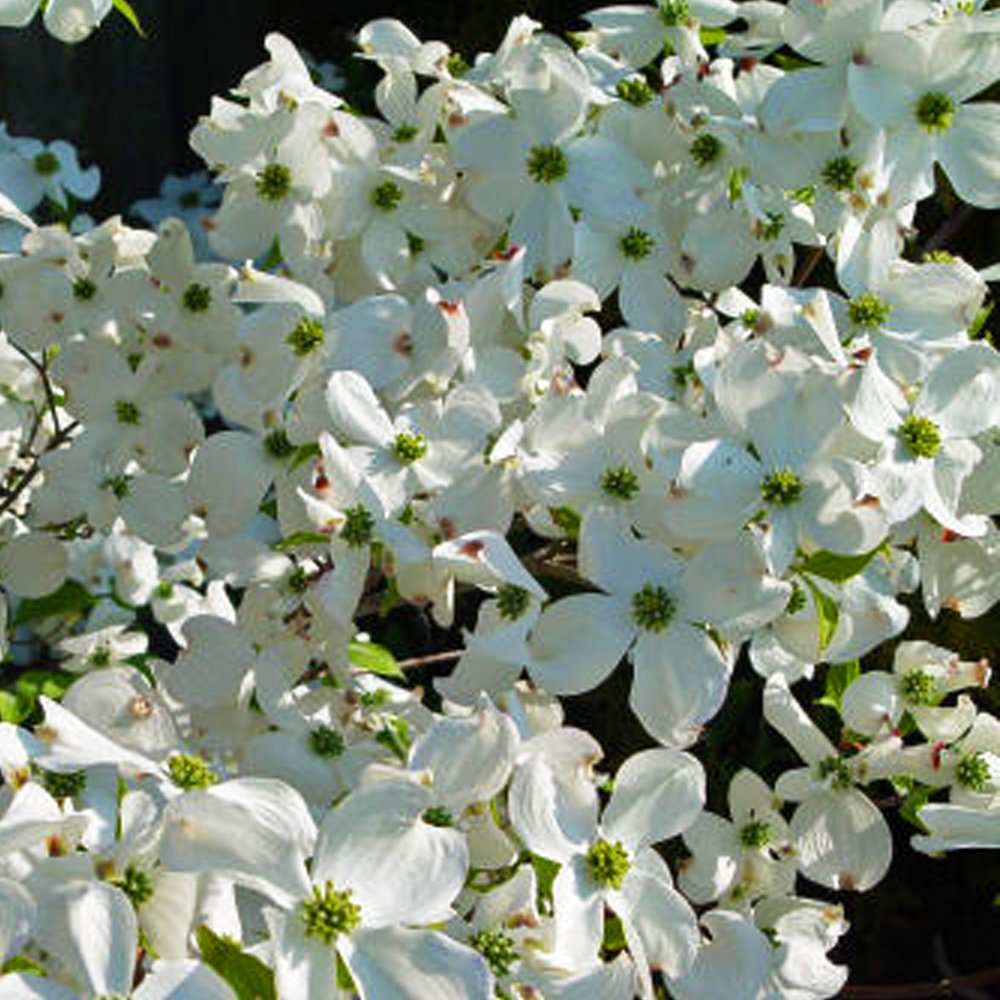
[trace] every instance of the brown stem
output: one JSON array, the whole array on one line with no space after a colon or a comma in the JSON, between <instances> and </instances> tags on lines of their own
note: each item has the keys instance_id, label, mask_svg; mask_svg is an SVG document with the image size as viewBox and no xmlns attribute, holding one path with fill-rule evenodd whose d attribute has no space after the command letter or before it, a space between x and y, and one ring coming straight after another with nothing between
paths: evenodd
<instances>
[{"instance_id":1,"label":"brown stem","mask_svg":"<svg viewBox=\"0 0 1000 1000\"><path fill-rule=\"evenodd\" d=\"M37 360L26 350L14 342L9 341L14 348L35 370L41 379L46 399L46 403L52 418L54 430L57 436L60 432L57 407L54 391L48 376L48 369L43 357L42 361Z\"/></svg>"},{"instance_id":2,"label":"brown stem","mask_svg":"<svg viewBox=\"0 0 1000 1000\"><path fill-rule=\"evenodd\" d=\"M823 246L817 246L812 249L799 268L797 273L791 282L792 286L799 287L803 286L818 265L823 256L824 250Z\"/></svg>"},{"instance_id":3,"label":"brown stem","mask_svg":"<svg viewBox=\"0 0 1000 1000\"><path fill-rule=\"evenodd\" d=\"M397 666L404 670L411 669L416 669L423 666L441 662L446 662L460 658L463 654L465 650L450 650L397 661Z\"/></svg>"},{"instance_id":4,"label":"brown stem","mask_svg":"<svg viewBox=\"0 0 1000 1000\"><path fill-rule=\"evenodd\" d=\"M14 504L22 492L26 489L39 473L41 467L39 458L35 457L30 465L10 489L3 489L2 493L3 499L0 503L0 515L6 513ZM73 432L79 425L77 421L73 421L53 436L46 447L46 451L53 450L67 441Z\"/></svg>"},{"instance_id":5,"label":"brown stem","mask_svg":"<svg viewBox=\"0 0 1000 1000\"><path fill-rule=\"evenodd\" d=\"M973 974L942 979L935 982L924 982L899 985L865 985L845 986L839 996L845 1000L920 1000L926 998L950 997L961 990L974 988L992 983L1000 982L1000 967L994 967Z\"/></svg>"}]
</instances>

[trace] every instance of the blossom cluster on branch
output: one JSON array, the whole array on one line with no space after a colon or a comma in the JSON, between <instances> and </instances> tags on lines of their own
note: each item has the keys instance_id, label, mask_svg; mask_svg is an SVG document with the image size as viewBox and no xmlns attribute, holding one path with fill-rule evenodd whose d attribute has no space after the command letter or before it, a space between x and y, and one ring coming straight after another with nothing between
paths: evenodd
<instances>
[{"instance_id":1,"label":"blossom cluster on branch","mask_svg":"<svg viewBox=\"0 0 1000 1000\"><path fill-rule=\"evenodd\" d=\"M912 604L975 619L1000 600L1000 358L985 331L991 277L939 248L923 253L914 213L942 176L969 205L1000 208L1000 106L973 99L1000 76L1000 18L977 3L668 0L595 10L570 45L517 16L497 50L472 61L385 18L359 31L360 54L381 72L370 116L322 86L287 38L267 36L269 57L194 127L190 141L210 172L136 207L156 230L73 216L99 184L67 144L0 136L0 453L0 575L3 648L19 677L0 701L0 997L519 1000L804 1000L837 995L848 971L827 956L848 928L841 908L799 892L872 890L888 872L894 848L877 789L891 786L923 853L1000 846L1000 722L970 695L991 681L986 661L905 636ZM803 760L780 775L735 768L725 817L709 810L705 769L693 751L724 704L740 658L759 683L762 718ZM559 698L595 689L626 659L632 666L628 706L652 745L603 775L598 740L565 722ZM444 629L466 625L454 669L421 691L368 632L406 603ZM794 686L817 677L840 721L839 740L820 729ZM896 638L892 670L862 669L859 660ZM60 222L36 224L39 205Z\"/></svg>"}]
</instances>

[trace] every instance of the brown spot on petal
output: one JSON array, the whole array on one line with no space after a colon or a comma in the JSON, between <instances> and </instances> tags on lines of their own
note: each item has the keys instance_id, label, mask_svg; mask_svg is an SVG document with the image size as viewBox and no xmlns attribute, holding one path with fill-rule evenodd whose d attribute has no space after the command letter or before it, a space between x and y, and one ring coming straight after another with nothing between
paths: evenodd
<instances>
[{"instance_id":1,"label":"brown spot on petal","mask_svg":"<svg viewBox=\"0 0 1000 1000\"><path fill-rule=\"evenodd\" d=\"M151 341L152 346L162 349L166 349L173 346L173 341L169 334L162 332L157 332L152 336Z\"/></svg>"},{"instance_id":2,"label":"brown spot on petal","mask_svg":"<svg viewBox=\"0 0 1000 1000\"><path fill-rule=\"evenodd\" d=\"M334 120L330 119L323 128L322 133L325 138L333 138L339 136L340 132L338 126Z\"/></svg>"},{"instance_id":3,"label":"brown spot on petal","mask_svg":"<svg viewBox=\"0 0 1000 1000\"><path fill-rule=\"evenodd\" d=\"M400 332L392 342L392 350L396 353L407 359L411 357L414 350L412 337L409 331L404 330Z\"/></svg>"},{"instance_id":4,"label":"brown spot on petal","mask_svg":"<svg viewBox=\"0 0 1000 1000\"><path fill-rule=\"evenodd\" d=\"M68 848L60 836L54 834L47 838L46 843L47 852L50 857L60 857L68 854Z\"/></svg>"},{"instance_id":5,"label":"brown spot on petal","mask_svg":"<svg viewBox=\"0 0 1000 1000\"><path fill-rule=\"evenodd\" d=\"M845 872L841 872L838 878L838 888L842 890L852 891L857 889L857 882L852 874Z\"/></svg>"},{"instance_id":6,"label":"brown spot on petal","mask_svg":"<svg viewBox=\"0 0 1000 1000\"><path fill-rule=\"evenodd\" d=\"M462 306L461 301L454 301L441 299L438 303L438 306L441 311L452 316L458 313Z\"/></svg>"},{"instance_id":7,"label":"brown spot on petal","mask_svg":"<svg viewBox=\"0 0 1000 1000\"><path fill-rule=\"evenodd\" d=\"M472 540L462 544L459 550L460 554L471 559L479 559L486 547L484 542L476 540Z\"/></svg>"},{"instance_id":8,"label":"brown spot on petal","mask_svg":"<svg viewBox=\"0 0 1000 1000\"><path fill-rule=\"evenodd\" d=\"M945 544L949 544L964 538L956 532L947 528L941 530L940 541Z\"/></svg>"},{"instance_id":9,"label":"brown spot on petal","mask_svg":"<svg viewBox=\"0 0 1000 1000\"><path fill-rule=\"evenodd\" d=\"M153 704L148 698L143 695L139 694L130 699L127 709L130 716L137 720L143 720L149 718L153 712L154 708Z\"/></svg>"}]
</instances>

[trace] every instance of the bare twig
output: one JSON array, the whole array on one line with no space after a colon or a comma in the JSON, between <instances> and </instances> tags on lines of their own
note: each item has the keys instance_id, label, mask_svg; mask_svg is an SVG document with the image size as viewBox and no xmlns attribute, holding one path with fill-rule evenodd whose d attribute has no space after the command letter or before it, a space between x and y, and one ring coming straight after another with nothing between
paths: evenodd
<instances>
[{"instance_id":1,"label":"bare twig","mask_svg":"<svg viewBox=\"0 0 1000 1000\"><path fill-rule=\"evenodd\" d=\"M465 650L449 650L401 660L397 661L397 666L403 670L416 669L428 665L441 662L446 662L460 658L463 654Z\"/></svg>"},{"instance_id":2,"label":"bare twig","mask_svg":"<svg viewBox=\"0 0 1000 1000\"><path fill-rule=\"evenodd\" d=\"M894 985L863 985L845 986L840 995L845 1000L924 1000L924 998L941 998L953 996L963 990L1000 982L1000 967L994 967L976 973L933 981Z\"/></svg>"},{"instance_id":3,"label":"bare twig","mask_svg":"<svg viewBox=\"0 0 1000 1000\"><path fill-rule=\"evenodd\" d=\"M797 273L791 282L792 286L799 287L803 286L818 265L823 256L824 250L823 246L817 246L812 249L800 266Z\"/></svg>"}]
</instances>

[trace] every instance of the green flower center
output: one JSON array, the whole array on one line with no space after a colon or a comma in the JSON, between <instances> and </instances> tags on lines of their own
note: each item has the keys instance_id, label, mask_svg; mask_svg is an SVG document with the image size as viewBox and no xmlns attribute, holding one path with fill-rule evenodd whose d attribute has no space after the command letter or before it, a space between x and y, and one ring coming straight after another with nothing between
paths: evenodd
<instances>
[{"instance_id":1,"label":"green flower center","mask_svg":"<svg viewBox=\"0 0 1000 1000\"><path fill-rule=\"evenodd\" d=\"M604 839L599 839L589 850L585 859L589 873L596 883L607 888L620 889L630 868L629 854L619 841L612 843Z\"/></svg>"},{"instance_id":2,"label":"green flower center","mask_svg":"<svg viewBox=\"0 0 1000 1000\"><path fill-rule=\"evenodd\" d=\"M129 400L117 400L114 405L115 414L119 423L126 425L138 425L141 420L141 412L137 404Z\"/></svg>"},{"instance_id":3,"label":"green flower center","mask_svg":"<svg viewBox=\"0 0 1000 1000\"><path fill-rule=\"evenodd\" d=\"M121 500L126 498L130 493L129 477L122 475L106 478L99 484L101 489L110 490L117 499Z\"/></svg>"},{"instance_id":4,"label":"green flower center","mask_svg":"<svg viewBox=\"0 0 1000 1000\"><path fill-rule=\"evenodd\" d=\"M917 670L905 674L901 680L901 690L904 700L913 705L921 705L925 706L934 705L938 699L938 689L936 679L921 670Z\"/></svg>"},{"instance_id":5,"label":"green flower center","mask_svg":"<svg viewBox=\"0 0 1000 1000\"><path fill-rule=\"evenodd\" d=\"M898 434L906 449L910 454L916 457L932 458L939 450L941 443L940 431L935 423L927 418L910 415L903 422L898 429Z\"/></svg>"},{"instance_id":6,"label":"green flower center","mask_svg":"<svg viewBox=\"0 0 1000 1000\"><path fill-rule=\"evenodd\" d=\"M842 155L829 160L823 165L821 175L822 179L829 187L840 192L850 190L853 186L858 166L857 162L848 157Z\"/></svg>"},{"instance_id":7,"label":"green flower center","mask_svg":"<svg viewBox=\"0 0 1000 1000\"><path fill-rule=\"evenodd\" d=\"M333 728L326 726L320 726L309 733L309 743L311 751L316 755L322 758L337 758L344 752L346 745L342 735Z\"/></svg>"},{"instance_id":8,"label":"green flower center","mask_svg":"<svg viewBox=\"0 0 1000 1000\"><path fill-rule=\"evenodd\" d=\"M99 668L108 666L111 661L111 650L106 646L100 646L93 651L89 657L89 664Z\"/></svg>"},{"instance_id":9,"label":"green flower center","mask_svg":"<svg viewBox=\"0 0 1000 1000\"><path fill-rule=\"evenodd\" d=\"M189 191L182 194L178 200L180 207L190 209L201 206L200 195L195 191Z\"/></svg>"},{"instance_id":10,"label":"green flower center","mask_svg":"<svg viewBox=\"0 0 1000 1000\"><path fill-rule=\"evenodd\" d=\"M290 333L286 336L285 340L291 347L295 355L299 357L307 356L323 343L325 335L323 325L317 320L304 316L296 325Z\"/></svg>"},{"instance_id":11,"label":"green flower center","mask_svg":"<svg viewBox=\"0 0 1000 1000\"><path fill-rule=\"evenodd\" d=\"M66 772L51 771L43 768L37 768L37 772L43 786L54 798L59 799L76 797L83 792L87 784L87 776L85 770Z\"/></svg>"},{"instance_id":12,"label":"green flower center","mask_svg":"<svg viewBox=\"0 0 1000 1000\"><path fill-rule=\"evenodd\" d=\"M639 107L647 105L654 97L654 91L644 79L637 78L619 80L616 86L616 93L621 99L634 106Z\"/></svg>"},{"instance_id":13,"label":"green flower center","mask_svg":"<svg viewBox=\"0 0 1000 1000\"><path fill-rule=\"evenodd\" d=\"M804 591L798 583L794 581L792 583L792 590L785 608L785 613L789 615L794 615L805 608L807 603L807 599Z\"/></svg>"},{"instance_id":14,"label":"green flower center","mask_svg":"<svg viewBox=\"0 0 1000 1000\"><path fill-rule=\"evenodd\" d=\"M571 538L578 538L582 521L580 514L573 508L569 506L561 506L550 509L550 515L553 523Z\"/></svg>"},{"instance_id":15,"label":"green flower center","mask_svg":"<svg viewBox=\"0 0 1000 1000\"><path fill-rule=\"evenodd\" d=\"M46 177L51 176L58 172L60 168L60 164L58 159L55 154L50 151L42 151L34 157L33 164L35 171L41 176Z\"/></svg>"},{"instance_id":16,"label":"green flower center","mask_svg":"<svg viewBox=\"0 0 1000 1000\"><path fill-rule=\"evenodd\" d=\"M469 945L485 958L495 976L499 979L508 976L519 957L512 937L501 931L481 930L471 935L468 940Z\"/></svg>"},{"instance_id":17,"label":"green flower center","mask_svg":"<svg viewBox=\"0 0 1000 1000\"><path fill-rule=\"evenodd\" d=\"M502 618L515 621L522 617L530 605L531 596L527 590L514 584L504 584L497 593L497 599L498 611Z\"/></svg>"},{"instance_id":18,"label":"green flower center","mask_svg":"<svg viewBox=\"0 0 1000 1000\"><path fill-rule=\"evenodd\" d=\"M923 253L922 258L922 263L929 263L948 264L953 263L956 259L953 254L945 250L939 249L934 249Z\"/></svg>"},{"instance_id":19,"label":"green flower center","mask_svg":"<svg viewBox=\"0 0 1000 1000\"><path fill-rule=\"evenodd\" d=\"M569 167L568 161L562 150L555 146L539 146L532 147L527 163L527 170L530 177L538 183L551 183L561 180L567 176Z\"/></svg>"},{"instance_id":20,"label":"green flower center","mask_svg":"<svg viewBox=\"0 0 1000 1000\"><path fill-rule=\"evenodd\" d=\"M708 166L720 158L723 148L723 143L715 135L705 132L696 137L689 148L689 154L696 165L703 168Z\"/></svg>"},{"instance_id":21,"label":"green flower center","mask_svg":"<svg viewBox=\"0 0 1000 1000\"><path fill-rule=\"evenodd\" d=\"M207 286L197 283L193 283L188 285L184 292L182 301L185 309L193 313L198 313L207 311L211 305L212 297L211 291Z\"/></svg>"},{"instance_id":22,"label":"green flower center","mask_svg":"<svg viewBox=\"0 0 1000 1000\"><path fill-rule=\"evenodd\" d=\"M850 300L848 304L848 313L850 321L854 326L869 328L879 327L885 323L891 311L892 306L876 294L871 292L866 292Z\"/></svg>"},{"instance_id":23,"label":"green flower center","mask_svg":"<svg viewBox=\"0 0 1000 1000\"><path fill-rule=\"evenodd\" d=\"M673 384L679 389L684 389L689 383L693 383L697 377L693 360L680 365L673 366L670 371Z\"/></svg>"},{"instance_id":24,"label":"green flower center","mask_svg":"<svg viewBox=\"0 0 1000 1000\"><path fill-rule=\"evenodd\" d=\"M769 473L761 482L761 494L765 502L779 506L788 506L800 500L804 489L804 485L800 477L789 468L785 467Z\"/></svg>"},{"instance_id":25,"label":"green flower center","mask_svg":"<svg viewBox=\"0 0 1000 1000\"><path fill-rule=\"evenodd\" d=\"M454 826L454 819L450 811L443 807L439 806L434 806L425 810L421 817L424 822L431 826L444 828Z\"/></svg>"},{"instance_id":26,"label":"green flower center","mask_svg":"<svg viewBox=\"0 0 1000 1000\"><path fill-rule=\"evenodd\" d=\"M411 464L424 456L427 450L426 442L423 435L405 432L398 433L392 446L392 451L398 461L405 465Z\"/></svg>"},{"instance_id":27,"label":"green flower center","mask_svg":"<svg viewBox=\"0 0 1000 1000\"><path fill-rule=\"evenodd\" d=\"M403 190L392 181L386 181L373 189L371 196L371 202L377 208L385 212L390 212L397 208L403 196Z\"/></svg>"},{"instance_id":28,"label":"green flower center","mask_svg":"<svg viewBox=\"0 0 1000 1000\"><path fill-rule=\"evenodd\" d=\"M295 447L288 437L284 429L279 428L268 433L263 442L266 453L275 458L286 458L295 451Z\"/></svg>"},{"instance_id":29,"label":"green flower center","mask_svg":"<svg viewBox=\"0 0 1000 1000\"><path fill-rule=\"evenodd\" d=\"M918 123L928 132L944 132L951 126L955 111L955 103L947 94L940 92L928 92L919 98L914 107L914 115Z\"/></svg>"},{"instance_id":30,"label":"green flower center","mask_svg":"<svg viewBox=\"0 0 1000 1000\"><path fill-rule=\"evenodd\" d=\"M664 587L647 583L642 589L633 595L631 604L632 618L641 630L659 633L670 625L676 612L676 605Z\"/></svg>"},{"instance_id":31,"label":"green flower center","mask_svg":"<svg viewBox=\"0 0 1000 1000\"><path fill-rule=\"evenodd\" d=\"M401 123L394 131L392 135L393 141L403 144L411 142L415 138L419 131L416 125L409 123Z\"/></svg>"},{"instance_id":32,"label":"green flower center","mask_svg":"<svg viewBox=\"0 0 1000 1000\"><path fill-rule=\"evenodd\" d=\"M845 790L853 786L853 781L850 771L845 761L836 756L831 756L819 762L816 766L816 770L819 780L824 781L829 780L832 788L839 790Z\"/></svg>"},{"instance_id":33,"label":"green flower center","mask_svg":"<svg viewBox=\"0 0 1000 1000\"><path fill-rule=\"evenodd\" d=\"M633 225L619 241L619 247L623 256L630 260L642 260L650 255L655 245L655 239L647 232Z\"/></svg>"},{"instance_id":34,"label":"green flower center","mask_svg":"<svg viewBox=\"0 0 1000 1000\"><path fill-rule=\"evenodd\" d=\"M372 515L363 505L358 504L344 511L345 520L340 533L344 541L352 548L359 548L371 543L373 536L375 523Z\"/></svg>"},{"instance_id":35,"label":"green flower center","mask_svg":"<svg viewBox=\"0 0 1000 1000\"><path fill-rule=\"evenodd\" d=\"M79 301L89 301L93 299L97 291L97 286L93 281L85 277L80 277L73 283L72 290L74 297Z\"/></svg>"},{"instance_id":36,"label":"green flower center","mask_svg":"<svg viewBox=\"0 0 1000 1000\"><path fill-rule=\"evenodd\" d=\"M312 896L302 902L300 910L306 936L317 938L327 946L331 945L339 934L352 932L359 926L361 919L361 910L359 905L351 901L351 890L335 890L331 881L327 880L322 890L317 886L313 887Z\"/></svg>"},{"instance_id":37,"label":"green flower center","mask_svg":"<svg viewBox=\"0 0 1000 1000\"><path fill-rule=\"evenodd\" d=\"M761 313L759 309L752 308L748 308L740 315L740 321L744 327L750 329L754 328L761 318Z\"/></svg>"},{"instance_id":38,"label":"green flower center","mask_svg":"<svg viewBox=\"0 0 1000 1000\"><path fill-rule=\"evenodd\" d=\"M167 765L170 776L175 785L184 790L200 790L205 789L217 782L217 778L206 761L195 755L179 754L169 758Z\"/></svg>"},{"instance_id":39,"label":"green flower center","mask_svg":"<svg viewBox=\"0 0 1000 1000\"><path fill-rule=\"evenodd\" d=\"M975 792L985 792L990 784L990 767L981 753L976 752L964 756L956 766L955 777L956 782L963 787Z\"/></svg>"},{"instance_id":40,"label":"green flower center","mask_svg":"<svg viewBox=\"0 0 1000 1000\"><path fill-rule=\"evenodd\" d=\"M675 27L687 21L690 17L690 10L688 0L662 0L658 5L658 10L662 23L667 27Z\"/></svg>"},{"instance_id":41,"label":"green flower center","mask_svg":"<svg viewBox=\"0 0 1000 1000\"><path fill-rule=\"evenodd\" d=\"M743 847L750 849L759 849L764 847L773 839L770 824L762 820L753 820L741 828L739 835L740 842Z\"/></svg>"},{"instance_id":42,"label":"green flower center","mask_svg":"<svg viewBox=\"0 0 1000 1000\"><path fill-rule=\"evenodd\" d=\"M110 883L123 891L136 909L150 900L154 893L153 882L149 875L134 865L129 864L120 876L110 879Z\"/></svg>"},{"instance_id":43,"label":"green flower center","mask_svg":"<svg viewBox=\"0 0 1000 1000\"><path fill-rule=\"evenodd\" d=\"M278 163L269 163L258 173L256 181L256 189L262 200L274 203L280 202L289 194L292 184L292 177L290 169Z\"/></svg>"},{"instance_id":44,"label":"green flower center","mask_svg":"<svg viewBox=\"0 0 1000 1000\"><path fill-rule=\"evenodd\" d=\"M639 492L640 486L637 474L625 465L607 469L601 477L600 484L602 491L609 496L625 500L631 500Z\"/></svg>"}]
</instances>

